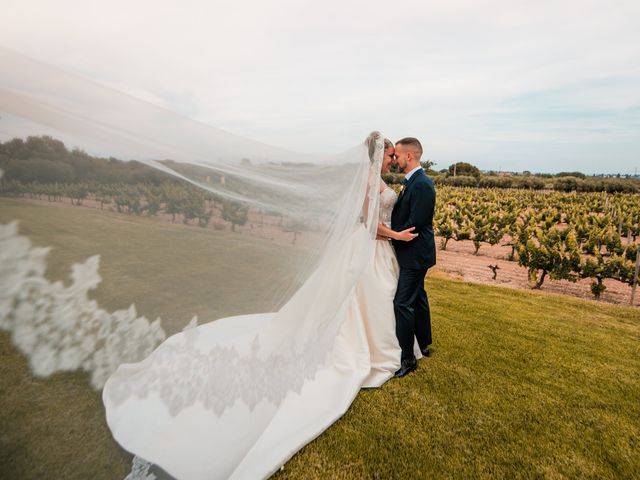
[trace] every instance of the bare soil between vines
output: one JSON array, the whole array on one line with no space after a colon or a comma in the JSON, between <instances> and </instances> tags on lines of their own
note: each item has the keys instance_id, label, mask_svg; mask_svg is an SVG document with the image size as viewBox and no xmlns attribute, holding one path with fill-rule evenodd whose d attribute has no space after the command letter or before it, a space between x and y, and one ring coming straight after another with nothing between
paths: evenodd
<instances>
[{"instance_id":1,"label":"bare soil between vines","mask_svg":"<svg viewBox=\"0 0 640 480\"><path fill-rule=\"evenodd\" d=\"M475 248L471 240L457 241L449 240L445 252L438 247L437 256L437 264L433 271L444 273L447 277L488 285L496 285L519 289L531 289L533 285L529 282L527 269L518 265L517 259L513 261L508 260L511 253L511 246L482 244L477 256L473 254ZM553 280L547 276L540 291L572 296L594 300L590 289L591 279L581 279L574 283L566 280ZM629 306L631 297L631 287L625 283L610 279L604 279L606 289L601 295L598 301ZM640 287L638 287L634 301L634 306L640 306ZM496 280L493 279L493 272L489 265L498 265ZM436 237L436 244L440 246L440 238Z\"/></svg>"}]
</instances>

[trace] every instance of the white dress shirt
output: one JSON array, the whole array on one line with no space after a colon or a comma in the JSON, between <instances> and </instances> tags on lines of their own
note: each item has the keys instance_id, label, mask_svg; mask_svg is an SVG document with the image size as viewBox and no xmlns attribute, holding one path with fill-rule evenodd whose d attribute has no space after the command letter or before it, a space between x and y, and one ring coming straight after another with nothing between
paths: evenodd
<instances>
[{"instance_id":1,"label":"white dress shirt","mask_svg":"<svg viewBox=\"0 0 640 480\"><path fill-rule=\"evenodd\" d=\"M405 174L405 180L408 182L411 176L417 171L422 168L421 165L419 165L413 169L409 172Z\"/></svg>"}]
</instances>

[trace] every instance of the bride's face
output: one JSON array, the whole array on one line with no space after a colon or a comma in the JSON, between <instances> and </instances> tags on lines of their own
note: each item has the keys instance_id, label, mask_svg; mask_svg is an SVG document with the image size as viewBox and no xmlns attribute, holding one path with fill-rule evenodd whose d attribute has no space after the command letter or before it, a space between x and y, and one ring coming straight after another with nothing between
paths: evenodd
<instances>
[{"instance_id":1,"label":"bride's face","mask_svg":"<svg viewBox=\"0 0 640 480\"><path fill-rule=\"evenodd\" d=\"M388 173L391 167L395 161L395 151L394 147L389 147L385 149L383 159L381 171L383 173Z\"/></svg>"}]
</instances>

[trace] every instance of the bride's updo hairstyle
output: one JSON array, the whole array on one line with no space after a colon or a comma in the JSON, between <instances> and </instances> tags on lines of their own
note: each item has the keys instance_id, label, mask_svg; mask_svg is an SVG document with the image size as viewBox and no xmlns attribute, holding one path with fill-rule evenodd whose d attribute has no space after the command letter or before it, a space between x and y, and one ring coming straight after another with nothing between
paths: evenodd
<instances>
[{"instance_id":1,"label":"bride's updo hairstyle","mask_svg":"<svg viewBox=\"0 0 640 480\"><path fill-rule=\"evenodd\" d=\"M382 137L382 134L378 131L372 131L366 139L365 144L368 148L368 153L371 164L374 160L373 156L375 151L375 141ZM385 150L390 147L394 147L393 143L388 139L384 137L384 148Z\"/></svg>"}]
</instances>

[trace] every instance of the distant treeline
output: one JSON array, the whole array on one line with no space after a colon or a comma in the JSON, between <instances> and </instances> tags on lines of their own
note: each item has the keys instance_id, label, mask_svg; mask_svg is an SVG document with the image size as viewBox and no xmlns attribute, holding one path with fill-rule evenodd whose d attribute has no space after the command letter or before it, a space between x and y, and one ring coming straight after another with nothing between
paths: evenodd
<instances>
[{"instance_id":1,"label":"distant treeline","mask_svg":"<svg viewBox=\"0 0 640 480\"><path fill-rule=\"evenodd\" d=\"M16 138L0 144L0 169L4 171L3 180L24 183L61 184L89 182L104 184L136 184L140 183L158 185L165 182L180 182L175 177L136 161L122 161L112 157L108 158L94 157L77 148L70 150L61 141L48 136L30 136L25 140ZM506 175L493 172L483 173L476 167L466 162L459 162L440 172L431 171L432 162L425 162L423 165L436 184L459 187L502 188L529 189L537 190L548 189L563 191L625 193L640 193L640 181L636 179L598 176L587 176L580 172L565 172L554 175L525 173L521 175ZM405 176L400 173L390 173L383 176L387 183L400 183ZM188 168L176 164L166 163L179 169ZM250 159L242 159L243 164L250 164Z\"/></svg>"},{"instance_id":2,"label":"distant treeline","mask_svg":"<svg viewBox=\"0 0 640 480\"><path fill-rule=\"evenodd\" d=\"M95 182L107 184L123 183L128 184L144 183L157 185L167 180L174 181L171 176L137 161L122 161L115 158L101 158L92 156L79 149L68 150L63 142L48 136L30 136L25 140L16 138L0 144L0 169L4 171L3 178L8 181L13 180L23 183L68 183Z\"/></svg>"},{"instance_id":3,"label":"distant treeline","mask_svg":"<svg viewBox=\"0 0 640 480\"><path fill-rule=\"evenodd\" d=\"M545 189L567 192L575 191L580 192L634 193L640 193L640 182L632 179L626 179L595 177L580 178L576 177L566 177L544 178L533 176L494 176L482 175L479 179L471 176L441 176L433 178L436 184L463 187L498 188L508 188L540 190Z\"/></svg>"},{"instance_id":4,"label":"distant treeline","mask_svg":"<svg viewBox=\"0 0 640 480\"><path fill-rule=\"evenodd\" d=\"M631 178L622 178L599 176L587 176L580 172L564 172L553 175L549 174L532 174L528 172L521 174L502 174L495 172L482 173L478 168L465 162L458 162L447 169L437 172L431 170L427 172L432 178L435 184L458 187L498 188L511 189L554 190L564 192L576 191L581 192L634 193L640 193L640 180ZM382 176L387 183L401 183L404 175L397 173L390 173Z\"/></svg>"}]
</instances>

